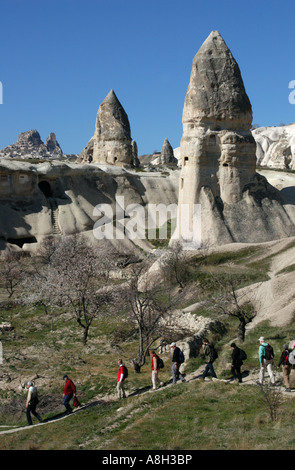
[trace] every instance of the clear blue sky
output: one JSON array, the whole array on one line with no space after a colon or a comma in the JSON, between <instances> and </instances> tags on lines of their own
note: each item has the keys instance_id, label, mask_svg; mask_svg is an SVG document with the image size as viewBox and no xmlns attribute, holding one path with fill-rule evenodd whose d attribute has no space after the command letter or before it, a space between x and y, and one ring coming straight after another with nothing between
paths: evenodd
<instances>
[{"instance_id":1,"label":"clear blue sky","mask_svg":"<svg viewBox=\"0 0 295 470\"><path fill-rule=\"evenodd\" d=\"M50 132L55 132L64 153L80 153L93 135L97 110L110 89L114 89L129 118L132 136L138 145L139 155L160 150L166 136L174 148L179 146L182 133L182 111L194 56L212 30L218 30L232 52L240 67L245 87L253 107L253 122L262 126L295 123L295 106L289 103L289 82L295 79L294 34L295 0L247 0L148 0L0 0L0 81L3 86L3 102L0 106L0 149L15 142L20 132L37 128L44 142Z\"/></svg>"}]
</instances>

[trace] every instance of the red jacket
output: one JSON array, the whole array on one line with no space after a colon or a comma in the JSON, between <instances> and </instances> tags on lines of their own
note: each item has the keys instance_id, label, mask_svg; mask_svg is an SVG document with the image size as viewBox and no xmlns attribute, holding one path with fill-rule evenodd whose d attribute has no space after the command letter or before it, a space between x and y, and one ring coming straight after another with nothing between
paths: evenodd
<instances>
[{"instance_id":1,"label":"red jacket","mask_svg":"<svg viewBox=\"0 0 295 470\"><path fill-rule=\"evenodd\" d=\"M68 379L65 384L64 389L64 395L75 394L76 392L76 388L72 380Z\"/></svg>"},{"instance_id":2,"label":"red jacket","mask_svg":"<svg viewBox=\"0 0 295 470\"><path fill-rule=\"evenodd\" d=\"M122 378L122 374L124 374L124 370L123 366L122 364L119 368L118 372L117 381L117 382L121 382L125 380L124 375L123 376Z\"/></svg>"},{"instance_id":3,"label":"red jacket","mask_svg":"<svg viewBox=\"0 0 295 470\"><path fill-rule=\"evenodd\" d=\"M158 368L158 356L155 354L152 355L151 365L151 369L153 372L153 370L157 370ZM154 367L154 358L156 358L156 369Z\"/></svg>"}]
</instances>

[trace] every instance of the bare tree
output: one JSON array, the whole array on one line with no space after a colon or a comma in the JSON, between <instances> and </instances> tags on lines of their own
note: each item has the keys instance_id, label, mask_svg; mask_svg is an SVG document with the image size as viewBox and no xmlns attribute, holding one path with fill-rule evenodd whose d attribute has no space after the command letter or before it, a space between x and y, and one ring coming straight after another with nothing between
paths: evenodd
<instances>
[{"instance_id":1,"label":"bare tree","mask_svg":"<svg viewBox=\"0 0 295 470\"><path fill-rule=\"evenodd\" d=\"M3 286L8 294L8 299L11 300L23 278L23 274L24 270L21 261L22 253L8 249L1 255L0 262L0 280Z\"/></svg>"},{"instance_id":2,"label":"bare tree","mask_svg":"<svg viewBox=\"0 0 295 470\"><path fill-rule=\"evenodd\" d=\"M41 302L52 305L66 306L70 308L74 315L77 322L83 329L83 344L87 343L88 336L90 327L94 319L104 314L105 310L104 308L110 300L112 294L106 285L109 276L109 272L113 265L114 256L112 251L104 244L99 244L94 247L89 246L86 242L76 237L61 237L56 244L54 251L51 253L50 258L40 271L39 268L33 275L33 282L35 286L30 295L32 302Z\"/></svg>"},{"instance_id":3,"label":"bare tree","mask_svg":"<svg viewBox=\"0 0 295 470\"><path fill-rule=\"evenodd\" d=\"M241 283L247 281L247 276L228 273L222 275L212 274L209 283L207 283L206 288L209 288L213 293L212 297L207 301L207 305L216 312L232 317L237 318L239 322L238 329L238 338L240 342L244 342L246 331L246 325L252 321L256 317L257 313L256 309L253 303L253 298L255 287L251 286L241 289Z\"/></svg>"},{"instance_id":4,"label":"bare tree","mask_svg":"<svg viewBox=\"0 0 295 470\"><path fill-rule=\"evenodd\" d=\"M136 359L133 360L134 370L139 373L141 368L145 363L145 360L149 350L154 342L162 336L165 322L171 308L171 301L168 289L161 285L151 285L146 272L146 266L143 262L143 264L132 267L131 274L122 293L121 300L124 298L130 321L136 325L136 332L138 335L138 351Z\"/></svg>"},{"instance_id":5,"label":"bare tree","mask_svg":"<svg viewBox=\"0 0 295 470\"><path fill-rule=\"evenodd\" d=\"M181 242L177 241L172 245L168 248L166 252L159 261L161 270L165 279L173 283L175 282L181 287L179 288L184 288L186 281L188 277L188 251L184 250Z\"/></svg>"}]
</instances>

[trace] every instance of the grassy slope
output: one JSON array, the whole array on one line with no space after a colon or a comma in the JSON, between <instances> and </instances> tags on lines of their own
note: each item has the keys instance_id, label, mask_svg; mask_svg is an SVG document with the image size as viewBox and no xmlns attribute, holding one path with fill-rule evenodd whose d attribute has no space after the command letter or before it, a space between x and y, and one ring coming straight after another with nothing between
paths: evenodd
<instances>
[{"instance_id":1,"label":"grassy slope","mask_svg":"<svg viewBox=\"0 0 295 470\"><path fill-rule=\"evenodd\" d=\"M205 449L294 449L294 444L292 424L295 402L291 397L284 398L280 408L280 416L274 424L270 422L268 409L263 402L256 386L240 386L219 382L201 383L197 380L174 387L166 387L157 392L150 392L133 396L122 402L116 400L114 394L118 355L128 360L136 349L136 343L120 341L128 327L119 318L93 324L87 348L81 344L81 332L68 312L54 312L53 321L40 309L17 309L11 314L15 330L1 337L6 364L1 373L9 374L12 380L20 376L23 382L30 376L37 374L42 377L36 381L41 397L46 396L49 403L40 410L45 418L55 415L64 409L61 402L63 372L68 372L77 384L79 396L83 404L102 398L98 405L80 412L60 421L10 434L0 435L0 449L144 449L148 450ZM273 328L265 323L259 325L248 334L243 348L248 352L247 368L258 373L257 339L262 333L274 345L277 361L284 343L295 337L295 325L286 331L281 328ZM244 250L239 253L216 255L206 260L203 272L208 268L250 270L254 281L267 276L267 262L252 265L258 251ZM26 422L23 411L25 399L25 391L1 391L1 424L25 426ZM227 376L230 355L229 344L235 336L236 322L225 320L227 331L225 337L218 337L219 358L216 364L218 377ZM144 390L151 385L150 366L148 362L140 374L129 373L128 388L130 395L136 390ZM164 358L166 366L161 376L166 383L170 380L170 358L167 354ZM188 360L187 371L193 371L201 365L199 358ZM12 312L2 310L0 321L7 321ZM192 264L191 287L197 278ZM192 288L191 294L190 301L196 301Z\"/></svg>"}]
</instances>

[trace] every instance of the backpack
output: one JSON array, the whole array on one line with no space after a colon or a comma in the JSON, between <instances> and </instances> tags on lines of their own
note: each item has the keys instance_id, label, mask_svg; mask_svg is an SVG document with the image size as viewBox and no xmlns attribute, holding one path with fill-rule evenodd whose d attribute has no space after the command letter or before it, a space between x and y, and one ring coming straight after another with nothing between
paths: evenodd
<instances>
[{"instance_id":1,"label":"backpack","mask_svg":"<svg viewBox=\"0 0 295 470\"><path fill-rule=\"evenodd\" d=\"M179 350L179 362L181 363L185 362L185 358L184 354L182 350Z\"/></svg>"},{"instance_id":2,"label":"backpack","mask_svg":"<svg viewBox=\"0 0 295 470\"><path fill-rule=\"evenodd\" d=\"M290 364L293 365L295 364L295 354L294 356L295 350L292 350L289 354L288 359Z\"/></svg>"},{"instance_id":3,"label":"backpack","mask_svg":"<svg viewBox=\"0 0 295 470\"><path fill-rule=\"evenodd\" d=\"M126 366L125 365L121 366L123 367L123 375L124 381L128 376L128 370Z\"/></svg>"},{"instance_id":4,"label":"backpack","mask_svg":"<svg viewBox=\"0 0 295 470\"><path fill-rule=\"evenodd\" d=\"M239 358L241 362L242 362L247 359L247 355L245 351L241 349L240 348Z\"/></svg>"},{"instance_id":5,"label":"backpack","mask_svg":"<svg viewBox=\"0 0 295 470\"><path fill-rule=\"evenodd\" d=\"M266 360L270 360L274 358L274 352L272 346L269 344L268 344L264 346L264 356Z\"/></svg>"},{"instance_id":6,"label":"backpack","mask_svg":"<svg viewBox=\"0 0 295 470\"><path fill-rule=\"evenodd\" d=\"M161 358L157 356L157 360L158 368L160 369L164 368L164 362Z\"/></svg>"},{"instance_id":7,"label":"backpack","mask_svg":"<svg viewBox=\"0 0 295 470\"><path fill-rule=\"evenodd\" d=\"M218 354L217 351L214 346L211 345L210 348L211 349L211 353L210 358L211 362L215 362L213 361L218 358Z\"/></svg>"},{"instance_id":8,"label":"backpack","mask_svg":"<svg viewBox=\"0 0 295 470\"><path fill-rule=\"evenodd\" d=\"M289 354L290 354L288 350L288 352L286 351L285 359L284 360L284 364L286 365L290 365L289 358Z\"/></svg>"}]
</instances>

